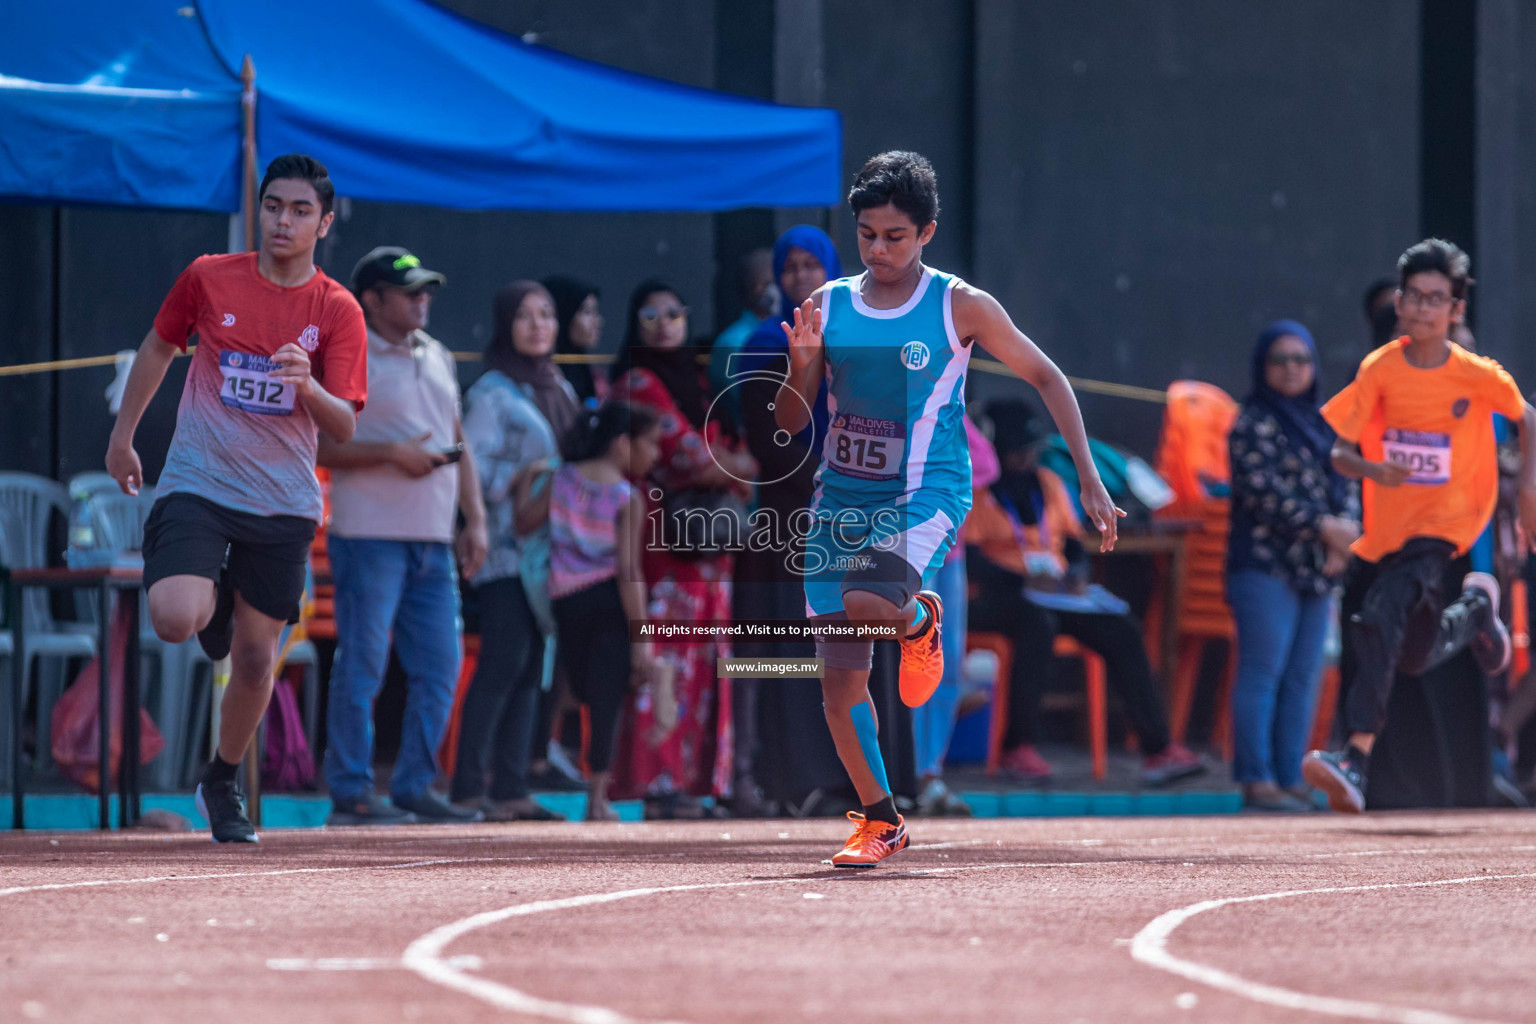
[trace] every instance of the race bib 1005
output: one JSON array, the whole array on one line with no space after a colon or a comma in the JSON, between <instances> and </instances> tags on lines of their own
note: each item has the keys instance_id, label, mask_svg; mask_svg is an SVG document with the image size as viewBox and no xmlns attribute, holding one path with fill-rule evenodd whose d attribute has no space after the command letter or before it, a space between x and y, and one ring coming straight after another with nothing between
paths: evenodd
<instances>
[{"instance_id":1,"label":"race bib 1005","mask_svg":"<svg viewBox=\"0 0 1536 1024\"><path fill-rule=\"evenodd\" d=\"M1405 483L1421 485L1441 485L1449 482L1451 473L1451 444L1449 434L1395 429L1387 429L1383 436L1383 449L1387 461L1403 466L1411 471Z\"/></svg>"},{"instance_id":2,"label":"race bib 1005","mask_svg":"<svg viewBox=\"0 0 1536 1024\"><path fill-rule=\"evenodd\" d=\"M271 378L269 374L281 365L267 356L224 350L219 357L220 368L224 381L220 396L223 404L251 413L266 415L291 415L294 407L294 391L287 382Z\"/></svg>"},{"instance_id":3,"label":"race bib 1005","mask_svg":"<svg viewBox=\"0 0 1536 1024\"><path fill-rule=\"evenodd\" d=\"M826 459L832 468L845 475L861 479L881 481L896 479L899 475L905 448L905 426L902 422L863 417L850 414L837 414L830 425L824 447Z\"/></svg>"}]
</instances>

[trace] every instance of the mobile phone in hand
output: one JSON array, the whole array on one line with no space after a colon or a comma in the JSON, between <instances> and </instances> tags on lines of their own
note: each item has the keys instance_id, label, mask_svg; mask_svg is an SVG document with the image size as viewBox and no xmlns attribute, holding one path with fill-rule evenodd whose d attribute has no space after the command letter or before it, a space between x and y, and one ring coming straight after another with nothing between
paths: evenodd
<instances>
[{"instance_id":1,"label":"mobile phone in hand","mask_svg":"<svg viewBox=\"0 0 1536 1024\"><path fill-rule=\"evenodd\" d=\"M441 453L445 460L445 464L458 463L461 459L464 452L464 447L462 443L458 443L451 447L443 450Z\"/></svg>"}]
</instances>

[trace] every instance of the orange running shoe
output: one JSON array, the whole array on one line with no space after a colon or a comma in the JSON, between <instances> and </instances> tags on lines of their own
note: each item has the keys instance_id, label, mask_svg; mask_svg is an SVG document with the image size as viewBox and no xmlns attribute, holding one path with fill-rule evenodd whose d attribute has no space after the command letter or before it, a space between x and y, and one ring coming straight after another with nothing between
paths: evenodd
<instances>
[{"instance_id":1,"label":"orange running shoe","mask_svg":"<svg viewBox=\"0 0 1536 1024\"><path fill-rule=\"evenodd\" d=\"M898 823L894 825L881 820L867 820L861 812L849 811L846 816L857 824L843 850L832 857L831 862L834 867L859 868L871 868L887 857L906 848L909 841L903 818L898 814Z\"/></svg>"},{"instance_id":2,"label":"orange running shoe","mask_svg":"<svg viewBox=\"0 0 1536 1024\"><path fill-rule=\"evenodd\" d=\"M907 706L915 708L924 704L938 688L943 676L944 662L940 636L943 610L941 600L936 593L927 590L918 592L916 598L928 610L930 619L928 628L918 637L900 640L901 658L899 676L899 690L901 699Z\"/></svg>"}]
</instances>

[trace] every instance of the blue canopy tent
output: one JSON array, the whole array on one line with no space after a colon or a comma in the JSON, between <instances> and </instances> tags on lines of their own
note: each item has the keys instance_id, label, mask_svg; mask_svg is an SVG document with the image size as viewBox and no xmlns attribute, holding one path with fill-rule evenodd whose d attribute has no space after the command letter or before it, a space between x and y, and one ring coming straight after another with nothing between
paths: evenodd
<instances>
[{"instance_id":1,"label":"blue canopy tent","mask_svg":"<svg viewBox=\"0 0 1536 1024\"><path fill-rule=\"evenodd\" d=\"M570 57L499 33L423 0L203 0L178 7L176 0L68 0L14 9L0 44L0 198L231 211L240 207L241 85L237 71L248 54L256 66L256 143L262 159L293 151L311 153L327 165L342 194L358 199L472 209L711 211L750 206L834 205L841 189L840 119L836 111L786 107L668 83Z\"/></svg>"}]
</instances>

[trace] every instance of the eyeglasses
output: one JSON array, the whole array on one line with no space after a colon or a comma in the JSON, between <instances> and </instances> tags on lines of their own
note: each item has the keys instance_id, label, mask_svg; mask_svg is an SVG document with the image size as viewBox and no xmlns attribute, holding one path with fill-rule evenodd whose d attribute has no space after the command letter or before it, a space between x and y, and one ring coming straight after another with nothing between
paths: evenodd
<instances>
[{"instance_id":1,"label":"eyeglasses","mask_svg":"<svg viewBox=\"0 0 1536 1024\"><path fill-rule=\"evenodd\" d=\"M1309 354L1303 353L1277 353L1267 357L1267 365L1279 367L1287 365L1304 366L1312 365L1313 359Z\"/></svg>"},{"instance_id":2,"label":"eyeglasses","mask_svg":"<svg viewBox=\"0 0 1536 1024\"><path fill-rule=\"evenodd\" d=\"M671 306L663 308L652 306L645 306L638 311L638 316L641 322L648 325L654 324L661 320L671 323L686 319L689 313L688 307Z\"/></svg>"},{"instance_id":3,"label":"eyeglasses","mask_svg":"<svg viewBox=\"0 0 1536 1024\"><path fill-rule=\"evenodd\" d=\"M1432 310L1441 310L1457 301L1455 297L1449 293L1426 293L1410 287L1399 292L1404 304L1409 304Z\"/></svg>"}]
</instances>

